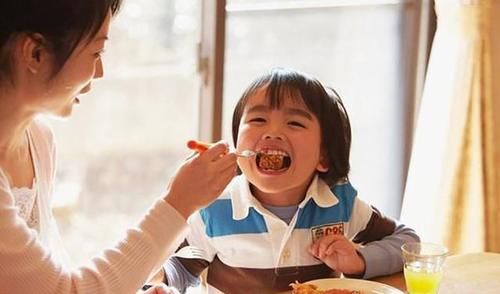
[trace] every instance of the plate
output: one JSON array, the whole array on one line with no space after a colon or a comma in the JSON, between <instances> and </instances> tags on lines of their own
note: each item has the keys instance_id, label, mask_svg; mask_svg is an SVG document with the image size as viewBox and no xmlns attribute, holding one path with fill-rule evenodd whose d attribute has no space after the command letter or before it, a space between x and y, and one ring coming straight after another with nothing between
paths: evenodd
<instances>
[{"instance_id":1,"label":"plate","mask_svg":"<svg viewBox=\"0 0 500 294\"><path fill-rule=\"evenodd\" d=\"M327 279L321 279L309 281L304 284L309 284L316 285L319 290L326 290L334 288L342 289L355 290L359 290L363 291L368 294L404 294L404 292L388 285L380 283L373 281L353 279L343 278L331 278Z\"/></svg>"}]
</instances>

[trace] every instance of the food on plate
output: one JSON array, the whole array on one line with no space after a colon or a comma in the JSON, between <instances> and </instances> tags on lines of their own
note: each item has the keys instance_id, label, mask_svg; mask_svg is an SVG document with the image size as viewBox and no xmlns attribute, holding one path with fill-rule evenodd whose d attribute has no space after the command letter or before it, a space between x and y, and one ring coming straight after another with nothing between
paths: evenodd
<instances>
[{"instance_id":1,"label":"food on plate","mask_svg":"<svg viewBox=\"0 0 500 294\"><path fill-rule=\"evenodd\" d=\"M357 290L341 289L337 289L319 290L317 286L310 284L305 284L297 282L290 284L290 285L293 289L292 293L295 294L366 294L362 291Z\"/></svg>"}]
</instances>

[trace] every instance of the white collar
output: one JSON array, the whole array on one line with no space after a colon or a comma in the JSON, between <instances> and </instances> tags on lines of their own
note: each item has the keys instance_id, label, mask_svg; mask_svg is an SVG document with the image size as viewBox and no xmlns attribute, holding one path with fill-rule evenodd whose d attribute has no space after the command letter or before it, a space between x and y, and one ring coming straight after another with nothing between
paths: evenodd
<instances>
[{"instance_id":1,"label":"white collar","mask_svg":"<svg viewBox=\"0 0 500 294\"><path fill-rule=\"evenodd\" d=\"M249 183L245 176L241 175L236 178L229 189L231 200L234 220L240 220L245 219L248 215L250 208L254 208L258 211L263 211L264 209L261 203L255 198L251 192ZM324 208L336 205L339 201L327 184L316 175L313 179L306 193L306 196L303 201L299 204L299 208L303 208L308 202L312 198L315 203L320 207Z\"/></svg>"}]
</instances>

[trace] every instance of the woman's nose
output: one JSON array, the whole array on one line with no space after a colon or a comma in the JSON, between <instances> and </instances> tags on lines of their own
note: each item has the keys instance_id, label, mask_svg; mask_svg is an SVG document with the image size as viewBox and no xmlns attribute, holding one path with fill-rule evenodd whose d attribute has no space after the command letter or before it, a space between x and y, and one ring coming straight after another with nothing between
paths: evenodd
<instances>
[{"instance_id":1,"label":"woman's nose","mask_svg":"<svg viewBox=\"0 0 500 294\"><path fill-rule=\"evenodd\" d=\"M97 59L96 66L94 75L94 79L102 78L103 76L103 66L102 61L100 58L98 61Z\"/></svg>"}]
</instances>

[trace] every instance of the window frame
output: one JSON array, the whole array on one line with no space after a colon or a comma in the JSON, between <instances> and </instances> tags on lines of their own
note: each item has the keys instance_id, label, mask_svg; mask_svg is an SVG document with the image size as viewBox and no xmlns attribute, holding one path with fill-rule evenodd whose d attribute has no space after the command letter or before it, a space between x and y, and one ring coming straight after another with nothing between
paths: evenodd
<instances>
[{"instance_id":1,"label":"window frame","mask_svg":"<svg viewBox=\"0 0 500 294\"><path fill-rule=\"evenodd\" d=\"M201 30L200 42L198 48L198 69L201 80L200 86L199 109L198 137L203 140L210 142L219 141L222 135L223 95L225 40L226 0L202 0Z\"/></svg>"},{"instance_id":2,"label":"window frame","mask_svg":"<svg viewBox=\"0 0 500 294\"><path fill-rule=\"evenodd\" d=\"M225 48L225 24L227 11L248 12L266 10L313 9L324 7L390 5L405 5L404 16L408 21L408 25L404 33L413 37L403 50L407 51L408 55L404 84L405 84L405 128L403 169L404 175L402 184L404 188L409 165L416 119L422 94L432 41L436 25L433 0L332 0L300 1L268 1L255 4L245 4L228 5L226 0L203 0L202 10L201 37L199 55L199 73L202 80L200 92L199 123L198 134L201 139L214 142L221 139L222 135L224 62Z\"/></svg>"}]
</instances>

